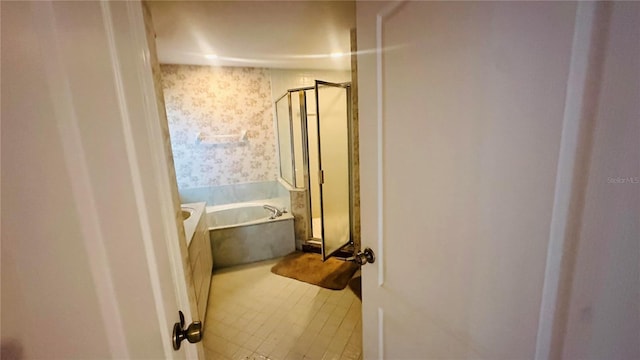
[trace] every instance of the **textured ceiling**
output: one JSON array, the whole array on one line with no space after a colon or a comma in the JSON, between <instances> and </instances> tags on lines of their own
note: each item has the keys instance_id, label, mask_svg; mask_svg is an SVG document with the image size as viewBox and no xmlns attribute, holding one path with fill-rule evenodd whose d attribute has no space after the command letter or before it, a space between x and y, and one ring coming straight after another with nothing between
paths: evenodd
<instances>
[{"instance_id":1,"label":"textured ceiling","mask_svg":"<svg viewBox=\"0 0 640 360\"><path fill-rule=\"evenodd\" d=\"M308 69L349 69L349 56L339 56L350 51L350 29L355 27L355 6L354 1L148 1L156 32L158 55L161 63L178 64L240 66Z\"/></svg>"}]
</instances>

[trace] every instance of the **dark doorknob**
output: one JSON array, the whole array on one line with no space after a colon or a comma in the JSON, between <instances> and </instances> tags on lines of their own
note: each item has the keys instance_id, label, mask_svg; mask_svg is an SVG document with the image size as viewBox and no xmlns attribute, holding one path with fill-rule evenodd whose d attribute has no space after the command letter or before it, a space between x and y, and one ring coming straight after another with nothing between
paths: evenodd
<instances>
[{"instance_id":1,"label":"dark doorknob","mask_svg":"<svg viewBox=\"0 0 640 360\"><path fill-rule=\"evenodd\" d=\"M200 321L195 321L190 324L185 330L184 328L185 320L182 311L179 311L180 322L174 324L172 340L174 350L180 350L181 342L186 339L190 343L196 343L202 340L202 325Z\"/></svg>"},{"instance_id":2,"label":"dark doorknob","mask_svg":"<svg viewBox=\"0 0 640 360\"><path fill-rule=\"evenodd\" d=\"M345 259L343 260L354 262L360 266L364 265L368 263L374 263L375 261L375 254L371 248L367 248L363 251L359 252L353 256Z\"/></svg>"}]
</instances>

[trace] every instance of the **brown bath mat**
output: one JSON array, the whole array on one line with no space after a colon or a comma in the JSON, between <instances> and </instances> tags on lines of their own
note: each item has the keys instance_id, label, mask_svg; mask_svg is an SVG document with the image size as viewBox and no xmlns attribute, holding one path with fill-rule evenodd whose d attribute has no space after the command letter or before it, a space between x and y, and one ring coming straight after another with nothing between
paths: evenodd
<instances>
[{"instance_id":1,"label":"brown bath mat","mask_svg":"<svg viewBox=\"0 0 640 360\"><path fill-rule=\"evenodd\" d=\"M279 275L295 279L329 289L340 290L345 288L358 268L356 264L331 258L323 262L320 254L312 253L295 252L288 255L270 269L272 272Z\"/></svg>"},{"instance_id":2,"label":"brown bath mat","mask_svg":"<svg viewBox=\"0 0 640 360\"><path fill-rule=\"evenodd\" d=\"M361 287L361 275L354 277L349 281L349 287L356 296L361 300L362 300Z\"/></svg>"}]
</instances>

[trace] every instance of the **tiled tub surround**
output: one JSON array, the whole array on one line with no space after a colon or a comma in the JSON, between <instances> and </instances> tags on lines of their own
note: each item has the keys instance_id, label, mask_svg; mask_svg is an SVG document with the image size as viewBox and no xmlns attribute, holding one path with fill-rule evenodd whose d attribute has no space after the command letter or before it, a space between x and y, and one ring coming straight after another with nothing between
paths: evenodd
<instances>
[{"instance_id":1,"label":"tiled tub surround","mask_svg":"<svg viewBox=\"0 0 640 360\"><path fill-rule=\"evenodd\" d=\"M179 189L188 189L254 182L273 181L277 175L277 160L271 96L270 70L261 68L220 67L181 65L161 65L163 88L178 185ZM246 130L246 141L231 141L218 144L214 141L198 141L198 135L205 139L219 138L227 135L240 134Z\"/></svg>"},{"instance_id":2,"label":"tiled tub surround","mask_svg":"<svg viewBox=\"0 0 640 360\"><path fill-rule=\"evenodd\" d=\"M304 189L298 189L294 188L281 178L278 179L281 196L287 196L289 204L288 208L294 217L294 234L296 242L296 249L301 250L304 243L308 240L310 236L308 222L309 222L308 195L308 190Z\"/></svg>"},{"instance_id":3,"label":"tiled tub surround","mask_svg":"<svg viewBox=\"0 0 640 360\"><path fill-rule=\"evenodd\" d=\"M295 218L294 229L296 241L296 247L298 250L302 250L302 245L306 243L307 240L311 238L311 234L309 226L309 213L308 190L304 189L296 189L291 191L290 195L291 197L291 211Z\"/></svg>"},{"instance_id":4,"label":"tiled tub surround","mask_svg":"<svg viewBox=\"0 0 640 360\"><path fill-rule=\"evenodd\" d=\"M218 206L210 206L206 208L207 218L211 243L211 251L213 256L214 268L220 268L249 263L283 256L295 250L295 240L293 228L293 216L288 212L274 219L270 219L271 212L261 207L266 204L280 207L275 203L266 201L258 202L241 203Z\"/></svg>"},{"instance_id":5,"label":"tiled tub surround","mask_svg":"<svg viewBox=\"0 0 640 360\"><path fill-rule=\"evenodd\" d=\"M217 186L213 186L194 188L183 188L179 189L180 197L182 202L196 202L205 201L208 206L213 206L254 201L264 199L271 199L282 206L290 208L289 191L277 181L266 181L264 182L243 183Z\"/></svg>"}]
</instances>

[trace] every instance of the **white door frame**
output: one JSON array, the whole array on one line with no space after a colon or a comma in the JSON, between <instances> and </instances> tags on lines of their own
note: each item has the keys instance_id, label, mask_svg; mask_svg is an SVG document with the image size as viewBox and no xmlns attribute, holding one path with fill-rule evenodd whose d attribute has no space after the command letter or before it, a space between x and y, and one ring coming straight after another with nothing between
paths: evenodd
<instances>
[{"instance_id":1,"label":"white door frame","mask_svg":"<svg viewBox=\"0 0 640 360\"><path fill-rule=\"evenodd\" d=\"M180 204L174 202L173 192L177 192L177 188L168 176L176 171L169 168L168 160L174 155L166 152L165 142L169 141L168 134L164 134L159 122L165 120L158 111L154 80L151 70L152 66L141 3L136 1L122 4L111 2L101 2L105 21L105 26L110 37L110 49L117 83L123 83L119 88L123 121L129 122L123 127L132 131L126 134L129 155L133 158L136 154L135 145L148 142L147 157L131 164L133 174L138 173L135 169L143 161L153 161L153 175L146 179L155 179L156 190L145 196L157 197L158 202L141 204L139 211L141 222L150 222L149 214L160 215L164 232L164 239L168 252L178 306L185 316L187 323L197 318L197 312L190 304L185 270L188 266L188 252L184 236L183 223L180 216ZM147 256L150 260L150 271L153 290L157 297L158 303L162 304L160 280L152 265L159 261L156 257L151 232L144 239ZM127 116L128 112L122 104L126 102L129 107L139 107L136 102L141 100L144 105L143 110L138 119L143 119L146 129L146 134L141 126L138 132L133 131L132 116ZM127 54L141 52L141 56L130 58L136 77L125 75L117 58L127 58ZM134 183L135 191L140 203L144 202L145 190L150 184L139 177ZM124 89L129 86L133 88L138 84L141 98L133 98ZM188 358L197 358L197 346L188 346L184 347ZM175 352L169 345L169 341L164 341L166 356L174 356ZM119 12L122 16L116 19L110 15L110 8ZM159 307L158 311L160 325L164 327L163 313ZM124 24L130 28L128 32L118 31ZM170 338L171 334L166 332L162 338Z\"/></svg>"},{"instance_id":2,"label":"white door frame","mask_svg":"<svg viewBox=\"0 0 640 360\"><path fill-rule=\"evenodd\" d=\"M575 235L579 230L589 165L589 158L592 148L590 139L594 130L593 124L595 120L593 114L598 102L599 93L590 89L590 82L601 76L604 36L602 29L606 27L609 5L604 3L581 2L577 5L576 18L567 86L558 164L547 254L544 282L536 343L535 359L548 359L562 356L557 351L562 348L566 315L568 308L570 280L576 255L575 247L577 241Z\"/></svg>"},{"instance_id":3,"label":"white door frame","mask_svg":"<svg viewBox=\"0 0 640 360\"><path fill-rule=\"evenodd\" d=\"M175 203L173 193L178 189L171 186L170 171L165 144L169 134L164 134L160 122L141 3L137 1L129 2L116 2L102 1L98 6L76 10L52 2L31 4L31 12L36 24L38 40L45 56L47 82L56 112L52 115L58 123L58 135L65 151L65 160L81 220L87 254L111 353L114 358L127 358L137 355L130 342L132 337L162 343L162 356L169 359L198 358L202 346L185 346L177 353L171 346L171 328L166 324L178 321L177 307L183 311L188 323L193 319L193 310L190 305L184 267L186 245L179 215L180 204ZM123 189L133 192L145 259L136 258L146 267L146 274L134 274L139 279L148 279L151 294L139 291L152 297L153 304L147 302L146 307L154 309L158 319L155 324L142 324L150 330L142 334L136 333L126 314L134 308L117 297L131 294L118 294L118 286L123 286L122 277L118 278L118 265L122 260L114 256L115 247L123 245L111 243L108 229L101 227L101 219L108 215L99 208L97 198L100 191L91 173L105 164L91 164L86 158L97 150L91 143L92 139L77 116L78 107L100 103L96 93L82 94L70 85L70 78L94 75L103 80L110 75L117 97L117 109L107 109L114 121L120 121L129 170L131 189ZM109 60L99 59L102 64L110 62L112 73L93 74L97 67L76 65L73 55L64 50L79 48L84 44L70 44L65 32L67 25L59 19L68 16L76 18L85 14L96 16L98 10L102 21L102 32L96 26L86 30L95 32L87 35L107 38ZM172 278L168 281L163 273L169 266ZM161 339L151 339L159 334Z\"/></svg>"},{"instance_id":4,"label":"white door frame","mask_svg":"<svg viewBox=\"0 0 640 360\"><path fill-rule=\"evenodd\" d=\"M138 173L135 169L143 161L153 161L153 175L147 179L155 179L156 190L146 196L157 197L158 203L152 204L146 203L146 209L139 209L141 222L150 222L148 214L152 214L158 210L164 231L164 240L168 249L169 258L178 306L185 316L187 324L192 320L197 320L197 312L189 300L185 269L189 267L187 246L184 237L184 230L180 215L180 204L174 202L173 192L177 193L177 188L168 176L176 171L168 167L174 165L166 160L172 158L173 154L167 153L165 143L169 141L168 134L164 134L160 122L167 119L159 114L154 81L152 71L152 59L147 41L145 23L142 11L142 4L138 1L130 1L120 4L116 2L102 1L102 6L106 30L110 37L110 49L117 83L123 85L118 87L123 115L123 122L127 122L124 128L132 131L126 135L129 154L132 158L136 156L135 144L148 142L147 157L131 164L133 174ZM122 109L125 102L129 107L140 108L136 102L141 100L144 105L138 121L143 119L147 131L134 132L131 121L134 117L128 115L128 110ZM148 233L144 239L147 256L152 264L156 263L152 234ZM139 178L134 183L136 195L140 202L144 201L145 190L150 184ZM150 269L153 290L161 304L161 294L160 281L154 268ZM129 58L131 67L135 72L136 77L125 75L118 58ZM197 358L196 347L202 347L200 343L196 346L184 346L188 358ZM141 99L131 98L131 94L126 94L125 88L133 88L138 84ZM165 351L176 354L165 340ZM122 16L117 19L110 15L118 10ZM129 32L117 31L127 25ZM143 56L130 57L126 54L137 53ZM164 321L160 318L160 324L164 326Z\"/></svg>"}]
</instances>

